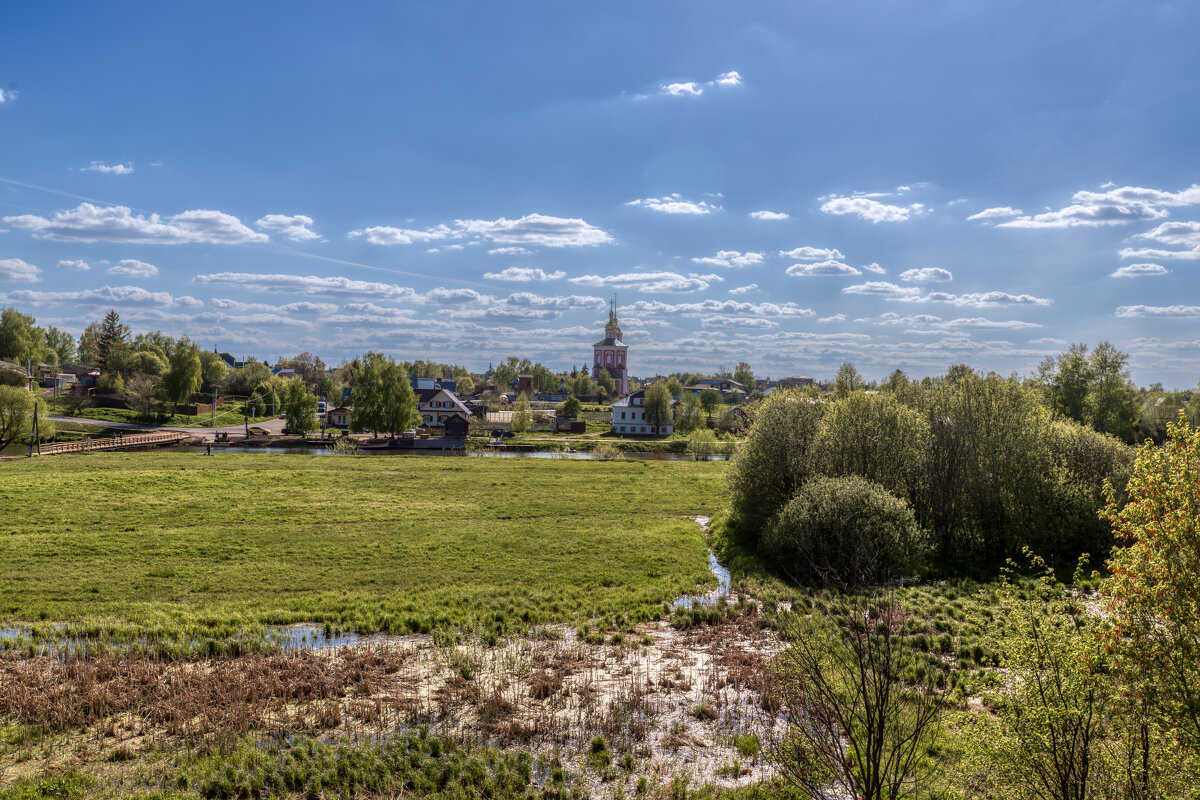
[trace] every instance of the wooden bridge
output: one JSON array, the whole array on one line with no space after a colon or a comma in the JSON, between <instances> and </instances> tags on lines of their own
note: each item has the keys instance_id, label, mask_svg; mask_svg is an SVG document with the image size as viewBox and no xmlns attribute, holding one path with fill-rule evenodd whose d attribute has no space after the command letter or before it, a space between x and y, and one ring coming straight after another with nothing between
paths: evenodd
<instances>
[{"instance_id":1,"label":"wooden bridge","mask_svg":"<svg viewBox=\"0 0 1200 800\"><path fill-rule=\"evenodd\" d=\"M191 438L191 434L182 432L172 431L93 439L69 442L47 443L35 446L32 455L49 455L110 450L117 450L176 444Z\"/></svg>"}]
</instances>

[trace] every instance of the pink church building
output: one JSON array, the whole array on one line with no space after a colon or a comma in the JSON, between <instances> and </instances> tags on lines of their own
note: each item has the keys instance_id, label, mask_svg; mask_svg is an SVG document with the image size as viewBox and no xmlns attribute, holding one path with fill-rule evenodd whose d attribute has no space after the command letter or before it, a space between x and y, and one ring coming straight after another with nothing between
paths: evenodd
<instances>
[{"instance_id":1,"label":"pink church building","mask_svg":"<svg viewBox=\"0 0 1200 800\"><path fill-rule=\"evenodd\" d=\"M614 382L615 392L618 397L622 397L629 393L629 376L627 364L628 345L621 341L621 332L615 312L615 303L610 308L609 318L605 328L605 338L594 344L594 361L592 375L593 379L597 379L601 370L607 370Z\"/></svg>"}]
</instances>

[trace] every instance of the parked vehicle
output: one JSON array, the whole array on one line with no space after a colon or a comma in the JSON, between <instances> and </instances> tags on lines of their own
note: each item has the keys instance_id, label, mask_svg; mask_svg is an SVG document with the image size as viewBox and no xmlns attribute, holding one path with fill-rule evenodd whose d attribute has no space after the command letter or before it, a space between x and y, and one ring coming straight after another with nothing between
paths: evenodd
<instances>
[{"instance_id":1,"label":"parked vehicle","mask_svg":"<svg viewBox=\"0 0 1200 800\"><path fill-rule=\"evenodd\" d=\"M495 429L491 431L491 436L494 438L500 438L505 439L510 438L514 438L516 434L511 431L502 429Z\"/></svg>"},{"instance_id":2,"label":"parked vehicle","mask_svg":"<svg viewBox=\"0 0 1200 800\"><path fill-rule=\"evenodd\" d=\"M270 431L264 427L260 426L251 426L248 430L249 434L262 435L270 435Z\"/></svg>"}]
</instances>

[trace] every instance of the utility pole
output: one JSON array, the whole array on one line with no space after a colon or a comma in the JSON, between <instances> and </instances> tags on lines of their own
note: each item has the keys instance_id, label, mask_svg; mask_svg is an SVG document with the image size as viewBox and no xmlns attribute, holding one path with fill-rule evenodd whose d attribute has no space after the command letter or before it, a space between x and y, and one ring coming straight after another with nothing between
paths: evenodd
<instances>
[{"instance_id":1,"label":"utility pole","mask_svg":"<svg viewBox=\"0 0 1200 800\"><path fill-rule=\"evenodd\" d=\"M35 400L30 437L29 452L28 457L32 457L34 454L35 441L36 442L37 454L41 456L40 443L40 438L38 424L38 401Z\"/></svg>"}]
</instances>

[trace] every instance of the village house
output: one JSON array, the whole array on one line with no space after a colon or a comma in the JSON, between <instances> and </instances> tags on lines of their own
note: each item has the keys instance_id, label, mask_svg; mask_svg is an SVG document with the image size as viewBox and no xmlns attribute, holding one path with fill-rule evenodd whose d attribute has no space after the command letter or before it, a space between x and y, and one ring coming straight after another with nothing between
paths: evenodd
<instances>
[{"instance_id":1,"label":"village house","mask_svg":"<svg viewBox=\"0 0 1200 800\"><path fill-rule=\"evenodd\" d=\"M673 420L662 426L653 425L648 421L644 404L645 389L641 389L623 397L611 404L613 431L618 434L649 435L667 436L673 432Z\"/></svg>"},{"instance_id":2,"label":"village house","mask_svg":"<svg viewBox=\"0 0 1200 800\"><path fill-rule=\"evenodd\" d=\"M447 419L457 413L469 420L471 416L471 410L449 389L442 382L431 379L415 379L417 385L415 389L418 411L421 417L421 424L426 427L443 427Z\"/></svg>"},{"instance_id":3,"label":"village house","mask_svg":"<svg viewBox=\"0 0 1200 800\"><path fill-rule=\"evenodd\" d=\"M331 428L348 429L350 426L350 409L340 406L332 410L327 411L325 417L325 426Z\"/></svg>"}]
</instances>

